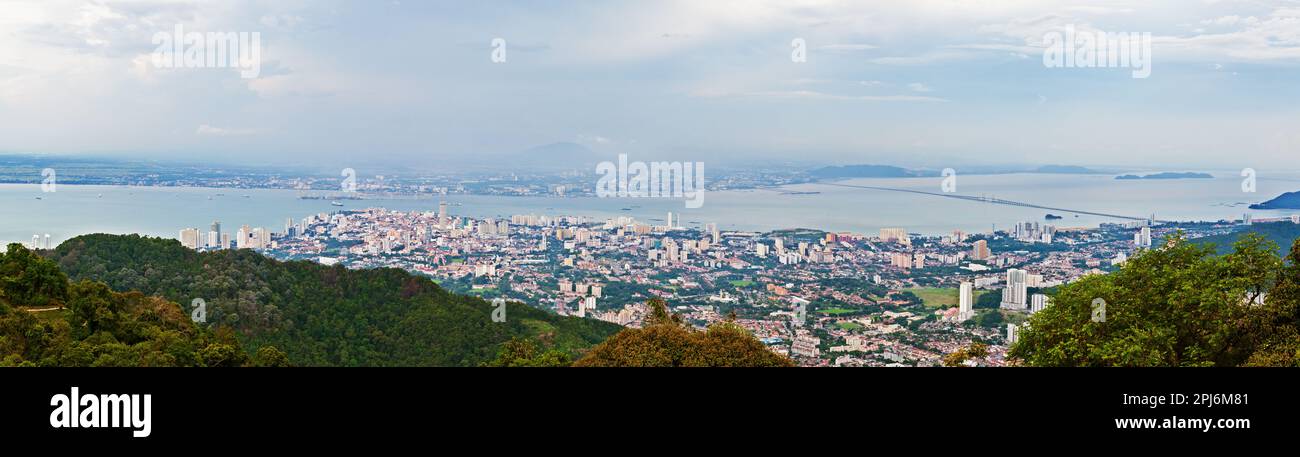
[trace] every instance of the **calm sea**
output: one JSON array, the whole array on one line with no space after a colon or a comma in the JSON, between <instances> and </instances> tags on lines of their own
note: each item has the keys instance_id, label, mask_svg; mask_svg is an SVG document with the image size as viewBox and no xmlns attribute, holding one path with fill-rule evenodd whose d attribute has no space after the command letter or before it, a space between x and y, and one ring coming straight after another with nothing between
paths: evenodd
<instances>
[{"instance_id":1,"label":"calm sea","mask_svg":"<svg viewBox=\"0 0 1300 457\"><path fill-rule=\"evenodd\" d=\"M479 217L507 217L514 214L572 215L599 218L631 216L645 222L660 223L670 211L687 227L716 222L722 229L761 230L807 228L875 234L881 227L900 227L916 233L945 234L957 229L973 233L1008 227L1019 221L1043 221L1049 211L1066 218L1050 222L1059 226L1092 226L1121 220L1056 211L982 203L927 195L811 184L768 190L706 192L703 208L687 209L680 199L606 199L579 197L446 196L452 214ZM331 206L329 200L302 200L297 191L194 188L59 185L54 193L42 193L39 185L0 184L0 242L30 241L33 234L50 234L53 244L74 236L90 233L137 233L174 238L184 227L195 227L204 232L217 219L230 234L243 224L282 231L286 218L300 219L315 213L380 206L395 210L436 210L439 198L347 200L342 208ZM1214 179L1119 181L1108 175L1019 174L957 177L957 194L995 197L1047 206L1141 217L1153 214L1159 219L1186 220L1240 219L1247 205L1300 189L1300 176L1260 178L1256 193L1243 193L1240 178L1231 173L1217 173ZM845 183L939 192L941 178L908 178L904 179L857 179ZM1298 211L1250 211L1255 218L1286 216Z\"/></svg>"}]
</instances>

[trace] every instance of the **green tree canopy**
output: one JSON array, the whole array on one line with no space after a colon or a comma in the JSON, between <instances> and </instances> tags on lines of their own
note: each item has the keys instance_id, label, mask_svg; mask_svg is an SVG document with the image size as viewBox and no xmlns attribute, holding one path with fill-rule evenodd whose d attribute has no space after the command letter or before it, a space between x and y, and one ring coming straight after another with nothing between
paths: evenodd
<instances>
[{"instance_id":1,"label":"green tree canopy","mask_svg":"<svg viewBox=\"0 0 1300 457\"><path fill-rule=\"evenodd\" d=\"M648 301L651 310L642 329L626 329L597 345L573 366L600 367L671 367L684 366L707 367L774 367L793 366L792 360L771 351L746 330L733 323L727 322L713 324L706 331L696 331L682 324L680 317L669 313L664 302L658 299Z\"/></svg>"},{"instance_id":2,"label":"green tree canopy","mask_svg":"<svg viewBox=\"0 0 1300 457\"><path fill-rule=\"evenodd\" d=\"M1088 276L1060 288L1052 299L1053 305L1033 315L1008 355L1025 364L1039 366L1234 366L1247 364L1294 365L1297 359L1296 303L1300 301L1300 239L1293 246L1287 262L1277 257L1275 244L1259 236L1246 236L1236 243L1232 253L1217 257L1213 246L1190 243L1180 234L1172 235L1163 246L1140 253L1111 274ZM1094 301L1104 308L1104 320L1099 312L1094 319Z\"/></svg>"}]
</instances>

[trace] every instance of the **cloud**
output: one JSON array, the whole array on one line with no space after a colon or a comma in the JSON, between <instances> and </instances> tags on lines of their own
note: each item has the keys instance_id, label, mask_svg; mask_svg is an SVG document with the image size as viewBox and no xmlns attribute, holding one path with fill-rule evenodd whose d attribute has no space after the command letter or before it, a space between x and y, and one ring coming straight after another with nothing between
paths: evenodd
<instances>
[{"instance_id":1,"label":"cloud","mask_svg":"<svg viewBox=\"0 0 1300 457\"><path fill-rule=\"evenodd\" d=\"M915 92L930 92L933 90L924 84L918 82L914 82L907 85L909 89Z\"/></svg>"},{"instance_id":2,"label":"cloud","mask_svg":"<svg viewBox=\"0 0 1300 457\"><path fill-rule=\"evenodd\" d=\"M930 51L915 55L894 56L874 58L869 60L870 63L881 65L896 66L918 66L931 65L948 62L973 59L977 56L970 52L952 49L954 50L946 50Z\"/></svg>"},{"instance_id":3,"label":"cloud","mask_svg":"<svg viewBox=\"0 0 1300 457\"><path fill-rule=\"evenodd\" d=\"M870 44L829 44L816 47L815 49L836 52L848 52L878 49L878 47Z\"/></svg>"},{"instance_id":4,"label":"cloud","mask_svg":"<svg viewBox=\"0 0 1300 457\"><path fill-rule=\"evenodd\" d=\"M906 95L840 95L814 91L796 90L794 91L759 91L740 94L713 95L716 97L721 96L772 99L801 100L828 101L851 101L874 102L949 102L945 99L934 97Z\"/></svg>"},{"instance_id":5,"label":"cloud","mask_svg":"<svg viewBox=\"0 0 1300 457\"><path fill-rule=\"evenodd\" d=\"M579 134L577 137L577 142L589 145L605 145L613 143L611 139L600 135L588 134Z\"/></svg>"},{"instance_id":6,"label":"cloud","mask_svg":"<svg viewBox=\"0 0 1300 457\"><path fill-rule=\"evenodd\" d=\"M195 134L201 136L215 136L219 137L256 135L260 132L255 129L239 129L214 127L204 123L197 128Z\"/></svg>"}]
</instances>

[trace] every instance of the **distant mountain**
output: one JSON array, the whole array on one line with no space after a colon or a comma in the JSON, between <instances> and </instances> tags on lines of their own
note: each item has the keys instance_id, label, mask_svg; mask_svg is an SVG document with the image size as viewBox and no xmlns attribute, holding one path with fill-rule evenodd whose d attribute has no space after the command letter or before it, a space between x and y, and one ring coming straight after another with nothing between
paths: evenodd
<instances>
[{"instance_id":1,"label":"distant mountain","mask_svg":"<svg viewBox=\"0 0 1300 457\"><path fill-rule=\"evenodd\" d=\"M1034 173L1070 174L1096 174L1100 172L1087 168L1078 166L1056 165L1046 165L1037 168L1032 171Z\"/></svg>"},{"instance_id":2,"label":"distant mountain","mask_svg":"<svg viewBox=\"0 0 1300 457\"><path fill-rule=\"evenodd\" d=\"M1249 206L1250 209L1300 209L1300 191L1286 193L1267 201Z\"/></svg>"},{"instance_id":3,"label":"distant mountain","mask_svg":"<svg viewBox=\"0 0 1300 457\"><path fill-rule=\"evenodd\" d=\"M117 291L137 290L185 305L184 312L196 297L205 300L208 326L233 329L250 350L272 345L282 350L292 364L306 366L476 366L494 358L500 346L513 338L535 339L547 347L577 356L623 327L598 320L566 317L511 301L507 306L504 323L493 321L493 306L479 298L449 293L426 277L391 268L355 270L303 261L281 262L246 249L200 253L183 247L174 239L95 234L70 239L48 254L70 278L102 281Z\"/></svg>"},{"instance_id":4,"label":"distant mountain","mask_svg":"<svg viewBox=\"0 0 1300 457\"><path fill-rule=\"evenodd\" d=\"M896 166L863 164L862 165L828 166L814 169L808 172L815 178L826 179L859 178L937 177L942 175L938 171L923 169L910 169ZM1102 172L1084 167L1064 165L1045 165L1033 169L1014 167L963 167L957 169L959 173L970 175L993 175L1023 173L1067 174L1101 174Z\"/></svg>"},{"instance_id":5,"label":"distant mountain","mask_svg":"<svg viewBox=\"0 0 1300 457\"><path fill-rule=\"evenodd\" d=\"M1181 179L1210 179L1214 176L1206 173L1186 172L1179 173L1177 172L1164 172L1146 175L1136 175L1130 174L1118 176L1114 179L1121 180L1158 180Z\"/></svg>"},{"instance_id":6,"label":"distant mountain","mask_svg":"<svg viewBox=\"0 0 1300 457\"><path fill-rule=\"evenodd\" d=\"M887 178L933 176L938 175L932 172L912 170L899 167L882 165L865 165L828 166L812 170L808 173L817 179L862 178Z\"/></svg>"}]
</instances>

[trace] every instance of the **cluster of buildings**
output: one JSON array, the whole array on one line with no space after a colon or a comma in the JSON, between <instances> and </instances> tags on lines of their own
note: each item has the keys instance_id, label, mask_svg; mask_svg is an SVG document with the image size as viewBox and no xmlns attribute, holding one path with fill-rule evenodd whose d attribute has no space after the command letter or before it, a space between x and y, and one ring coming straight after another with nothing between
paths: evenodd
<instances>
[{"instance_id":1,"label":"cluster of buildings","mask_svg":"<svg viewBox=\"0 0 1300 457\"><path fill-rule=\"evenodd\" d=\"M186 228L179 231L178 238L182 245L191 249L200 250L245 249L264 250L273 248L277 235L262 227L254 228L244 225L235 232L232 246L231 234L223 232L220 221L213 221L208 232L204 233L196 228ZM285 235L290 237L294 236L294 228L296 227L291 219L286 222Z\"/></svg>"},{"instance_id":2,"label":"cluster of buildings","mask_svg":"<svg viewBox=\"0 0 1300 457\"><path fill-rule=\"evenodd\" d=\"M939 365L944 355L977 341L991 345L989 353L979 364L1000 365L1027 316L1051 306L1047 289L1120 265L1133 251L1150 246L1150 238L1174 230L1147 222L1082 230L1023 221L1010 230L970 235L959 231L943 236L923 236L898 228L881 229L876 236L808 230L789 230L761 233L719 229L717 224L684 223L672 212L662 220L641 221L625 215L601 220L587 217L520 214L497 218L454 216L443 202L433 211L392 211L382 208L314 214L298 221L288 220L283 232L275 235L261 228L240 227L232 241L216 222L204 237L193 227L179 232L182 244L195 249L257 248L276 258L306 260L352 268L395 267L422 274L455 292L518 301L557 313L639 327L648 314L647 299L662 299L688 324L701 328L726 320L747 329L774 351L789 355L803 365L870 366ZM1001 314L1001 319L985 319L991 313Z\"/></svg>"}]
</instances>

